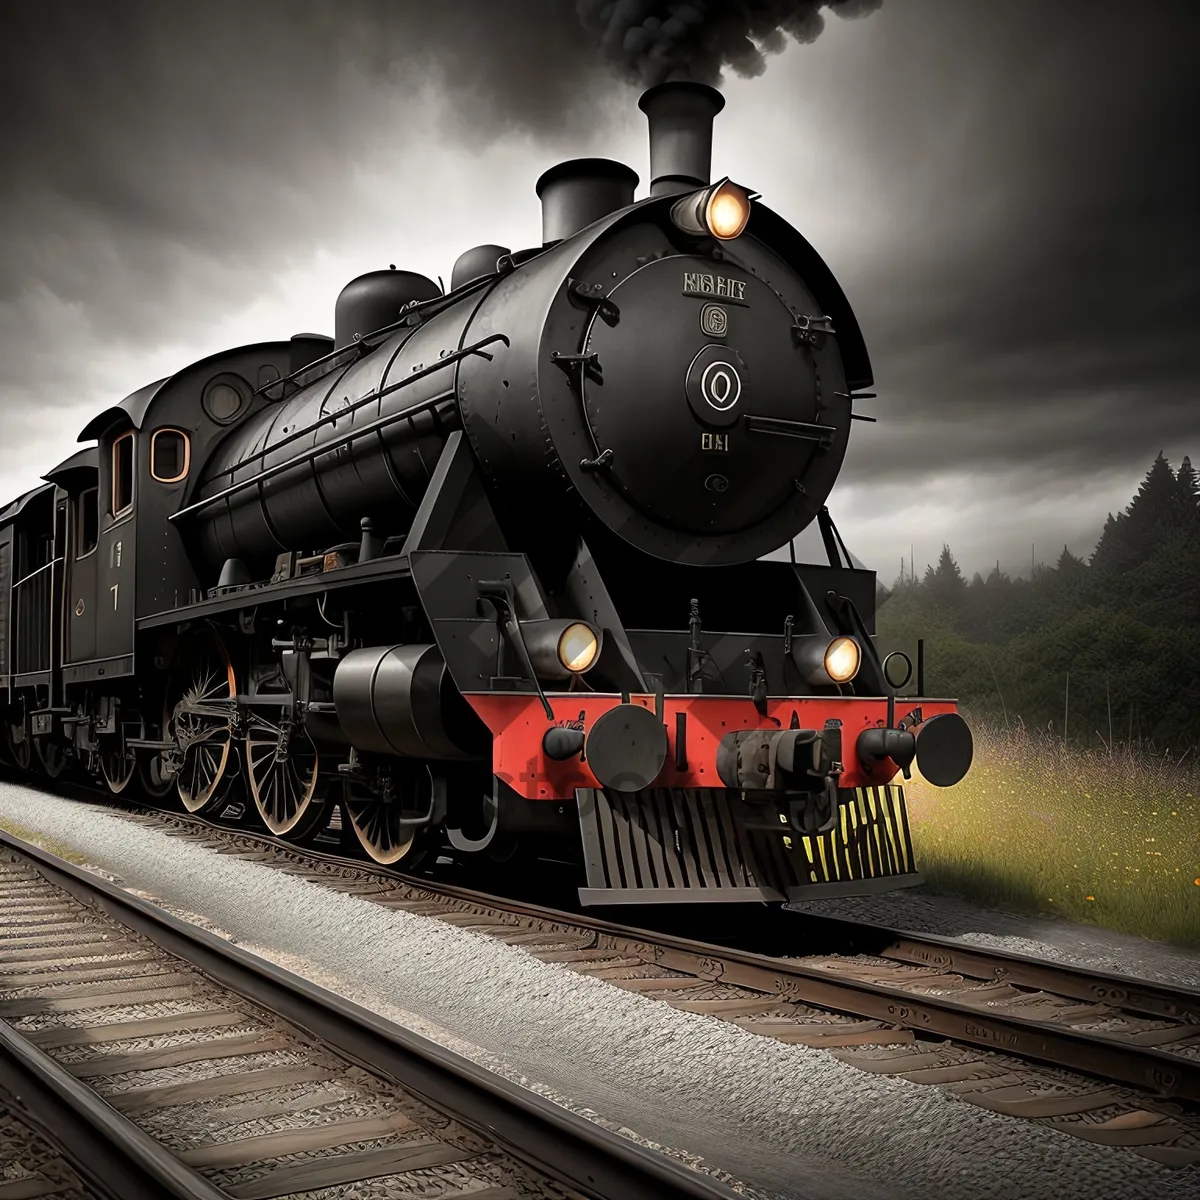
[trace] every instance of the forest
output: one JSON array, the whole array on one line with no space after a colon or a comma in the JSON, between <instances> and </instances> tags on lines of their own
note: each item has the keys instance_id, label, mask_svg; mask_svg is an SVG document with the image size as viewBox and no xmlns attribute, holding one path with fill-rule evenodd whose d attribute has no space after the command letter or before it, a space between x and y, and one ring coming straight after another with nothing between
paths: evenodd
<instances>
[{"instance_id":1,"label":"forest","mask_svg":"<svg viewBox=\"0 0 1200 1200\"><path fill-rule=\"evenodd\" d=\"M927 695L957 697L966 710L1011 733L1037 729L1077 748L1131 746L1179 757L1200 744L1200 485L1187 456L1176 472L1160 452L1128 507L1116 516L1109 514L1099 541L1086 561L1064 548L1053 566L1035 565L1030 578L1013 578L999 569L965 579L948 544L920 579L904 575L888 590L881 587L878 626L881 650L902 649L914 657L917 637L924 638Z\"/></svg>"}]
</instances>

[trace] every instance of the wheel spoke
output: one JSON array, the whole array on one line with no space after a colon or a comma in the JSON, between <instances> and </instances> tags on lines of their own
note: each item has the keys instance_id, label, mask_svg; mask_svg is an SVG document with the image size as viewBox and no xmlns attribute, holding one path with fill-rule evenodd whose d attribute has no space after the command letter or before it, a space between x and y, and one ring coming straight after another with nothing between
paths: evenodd
<instances>
[{"instance_id":1,"label":"wheel spoke","mask_svg":"<svg viewBox=\"0 0 1200 1200\"><path fill-rule=\"evenodd\" d=\"M421 857L427 837L422 827L400 825L402 812L399 798L384 800L368 793L350 794L351 785L347 785L344 809L360 845L370 858L381 864L387 865L416 863Z\"/></svg>"},{"instance_id":2,"label":"wheel spoke","mask_svg":"<svg viewBox=\"0 0 1200 1200\"><path fill-rule=\"evenodd\" d=\"M318 758L310 738L302 726L294 727L290 705L281 704L279 723L256 713L254 723L246 736L245 758L248 784L259 814L272 833L299 837L306 835L325 814L325 802L316 798L318 775Z\"/></svg>"},{"instance_id":3,"label":"wheel spoke","mask_svg":"<svg viewBox=\"0 0 1200 1200\"><path fill-rule=\"evenodd\" d=\"M186 803L195 799L197 788L198 770L196 760L196 756L192 755L189 760L185 760L185 766L188 772L188 783L184 799Z\"/></svg>"},{"instance_id":4,"label":"wheel spoke","mask_svg":"<svg viewBox=\"0 0 1200 1200\"><path fill-rule=\"evenodd\" d=\"M204 799L208 798L219 777L218 760L213 747L209 744L202 744L199 748L199 756L201 760L202 778L202 785L205 790Z\"/></svg>"}]
</instances>

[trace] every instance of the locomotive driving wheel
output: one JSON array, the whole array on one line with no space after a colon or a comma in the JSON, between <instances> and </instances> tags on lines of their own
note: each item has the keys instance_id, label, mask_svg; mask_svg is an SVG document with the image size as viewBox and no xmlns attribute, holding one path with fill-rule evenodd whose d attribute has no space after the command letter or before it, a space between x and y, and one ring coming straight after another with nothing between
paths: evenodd
<instances>
[{"instance_id":1,"label":"locomotive driving wheel","mask_svg":"<svg viewBox=\"0 0 1200 1200\"><path fill-rule=\"evenodd\" d=\"M165 702L164 724L176 745L166 754L172 761L178 794L187 812L200 814L214 810L224 798L224 786L231 757L233 728L236 715L236 682L233 667L223 641L213 629L199 631L185 646L172 675Z\"/></svg>"},{"instance_id":2,"label":"locomotive driving wheel","mask_svg":"<svg viewBox=\"0 0 1200 1200\"><path fill-rule=\"evenodd\" d=\"M414 869L426 858L432 846L432 823L418 824L414 822L432 814L434 800L433 781L426 766L419 766L414 770L387 777L370 784L357 780L345 780L343 796L343 811L345 819L362 849L374 861L382 865L401 865L406 869Z\"/></svg>"},{"instance_id":3,"label":"locomotive driving wheel","mask_svg":"<svg viewBox=\"0 0 1200 1200\"><path fill-rule=\"evenodd\" d=\"M245 755L247 782L259 815L273 834L301 841L319 831L327 815L324 797L318 794L318 753L307 730L297 720L292 704L281 704L277 710L265 709L254 712L245 740Z\"/></svg>"}]
</instances>

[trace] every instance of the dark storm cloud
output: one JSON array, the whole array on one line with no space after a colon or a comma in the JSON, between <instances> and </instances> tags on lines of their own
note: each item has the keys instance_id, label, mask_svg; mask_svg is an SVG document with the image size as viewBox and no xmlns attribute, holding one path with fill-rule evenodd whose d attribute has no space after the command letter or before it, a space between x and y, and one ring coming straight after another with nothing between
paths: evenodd
<instances>
[{"instance_id":1,"label":"dark storm cloud","mask_svg":"<svg viewBox=\"0 0 1200 1200\"><path fill-rule=\"evenodd\" d=\"M151 345L182 338L222 309L235 310L277 289L276 276L336 234L355 170L388 163L413 180L423 176L411 148L428 137L428 115L417 96L433 92L454 119L447 123L454 148L469 155L506 133L551 137L596 126L621 88L606 68L597 33L564 0L343 0L264 0L161 4L153 0L114 0L93 4L18 1L4 5L0 19L0 109L6 117L5 173L0 184L0 341L7 349L1 378L11 394L35 388L42 402L77 401L85 330L101 344ZM817 5L748 5L751 16L737 25L693 3L691 31L677 49L689 59L744 62L746 32L770 40L766 9L778 10L794 36L812 35L798 14ZM75 338L73 356L47 343L70 327ZM396 121L395 96L411 101Z\"/></svg>"},{"instance_id":2,"label":"dark storm cloud","mask_svg":"<svg viewBox=\"0 0 1200 1200\"><path fill-rule=\"evenodd\" d=\"M1200 5L1165 2L1144 6L1110 3L911 6L903 21L891 5L872 24L870 36L886 42L887 58L866 91L847 90L845 116L855 152L876 163L884 207L895 214L888 245L876 260L857 263L852 291L874 359L881 399L863 407L881 421L857 439L849 474L856 478L910 477L957 468L969 473L1040 469L1067 498L1073 482L1120 466L1141 471L1164 446L1178 458L1200 448L1200 409L1194 361L1200 328L1200 191L1194 135L1200 111L1200 76L1193 67Z\"/></svg>"},{"instance_id":3,"label":"dark storm cloud","mask_svg":"<svg viewBox=\"0 0 1200 1200\"><path fill-rule=\"evenodd\" d=\"M600 10L582 16L565 0L207 0L203 2L11 0L0 8L0 110L6 115L5 169L0 181L0 404L78 403L90 356L97 348L147 348L191 339L220 316L278 292L280 276L344 233L356 171L384 167L411 182L436 184L413 151L430 140L428 97L434 94L443 121L434 135L464 158L506 135L589 138L622 92L594 25ZM820 24L816 3L720 5L641 5L643 15L670 8L689 12L689 33L655 61L694 62L711 75L726 60L741 71L757 52L747 35L772 48L780 26L799 39L814 36Z\"/></svg>"},{"instance_id":4,"label":"dark storm cloud","mask_svg":"<svg viewBox=\"0 0 1200 1200\"><path fill-rule=\"evenodd\" d=\"M842 16L859 16L876 9L883 0L575 0L582 25L596 38L605 59L630 81L649 86L676 77L719 85L724 67L730 67L741 76L757 76L765 70L766 54L782 52L789 38L805 44L814 41L825 28L821 8L828 8Z\"/></svg>"},{"instance_id":5,"label":"dark storm cloud","mask_svg":"<svg viewBox=\"0 0 1200 1200\"><path fill-rule=\"evenodd\" d=\"M144 337L165 331L172 315L186 311L187 293L170 296L181 275L191 276L193 305L213 283L196 264L244 264L260 273L253 287L269 291L277 254L317 246L354 165L402 157L425 116L415 102L409 127L379 127L380 99L433 86L470 116L456 131L468 150L509 129L540 133L569 126L580 113L578 89L593 56L572 14L550 0L479 4L466 0L410 5L354 0L336 4L271 0L163 4L155 2L49 3L7 3L0 14L0 107L7 125L1 215L0 304L36 287L86 310L102 335L140 324ZM544 62L573 64L575 70L540 71Z\"/></svg>"}]
</instances>

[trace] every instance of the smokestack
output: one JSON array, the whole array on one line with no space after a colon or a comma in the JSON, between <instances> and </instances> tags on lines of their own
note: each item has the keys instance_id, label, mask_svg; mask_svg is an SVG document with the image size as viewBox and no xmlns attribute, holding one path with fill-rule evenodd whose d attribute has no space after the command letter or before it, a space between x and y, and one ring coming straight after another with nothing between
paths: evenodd
<instances>
[{"instance_id":1,"label":"smokestack","mask_svg":"<svg viewBox=\"0 0 1200 1200\"><path fill-rule=\"evenodd\" d=\"M542 203L543 229L543 244L549 244L566 238L614 211L631 205L639 179L636 173L624 164L610 159L571 159L547 170L537 181L536 191Z\"/></svg>"},{"instance_id":2,"label":"smokestack","mask_svg":"<svg viewBox=\"0 0 1200 1200\"><path fill-rule=\"evenodd\" d=\"M686 193L710 183L713 120L725 105L724 97L714 88L701 83L668 81L652 87L642 95L638 106L646 113L649 123L651 175L651 196L659 196Z\"/></svg>"}]
</instances>

